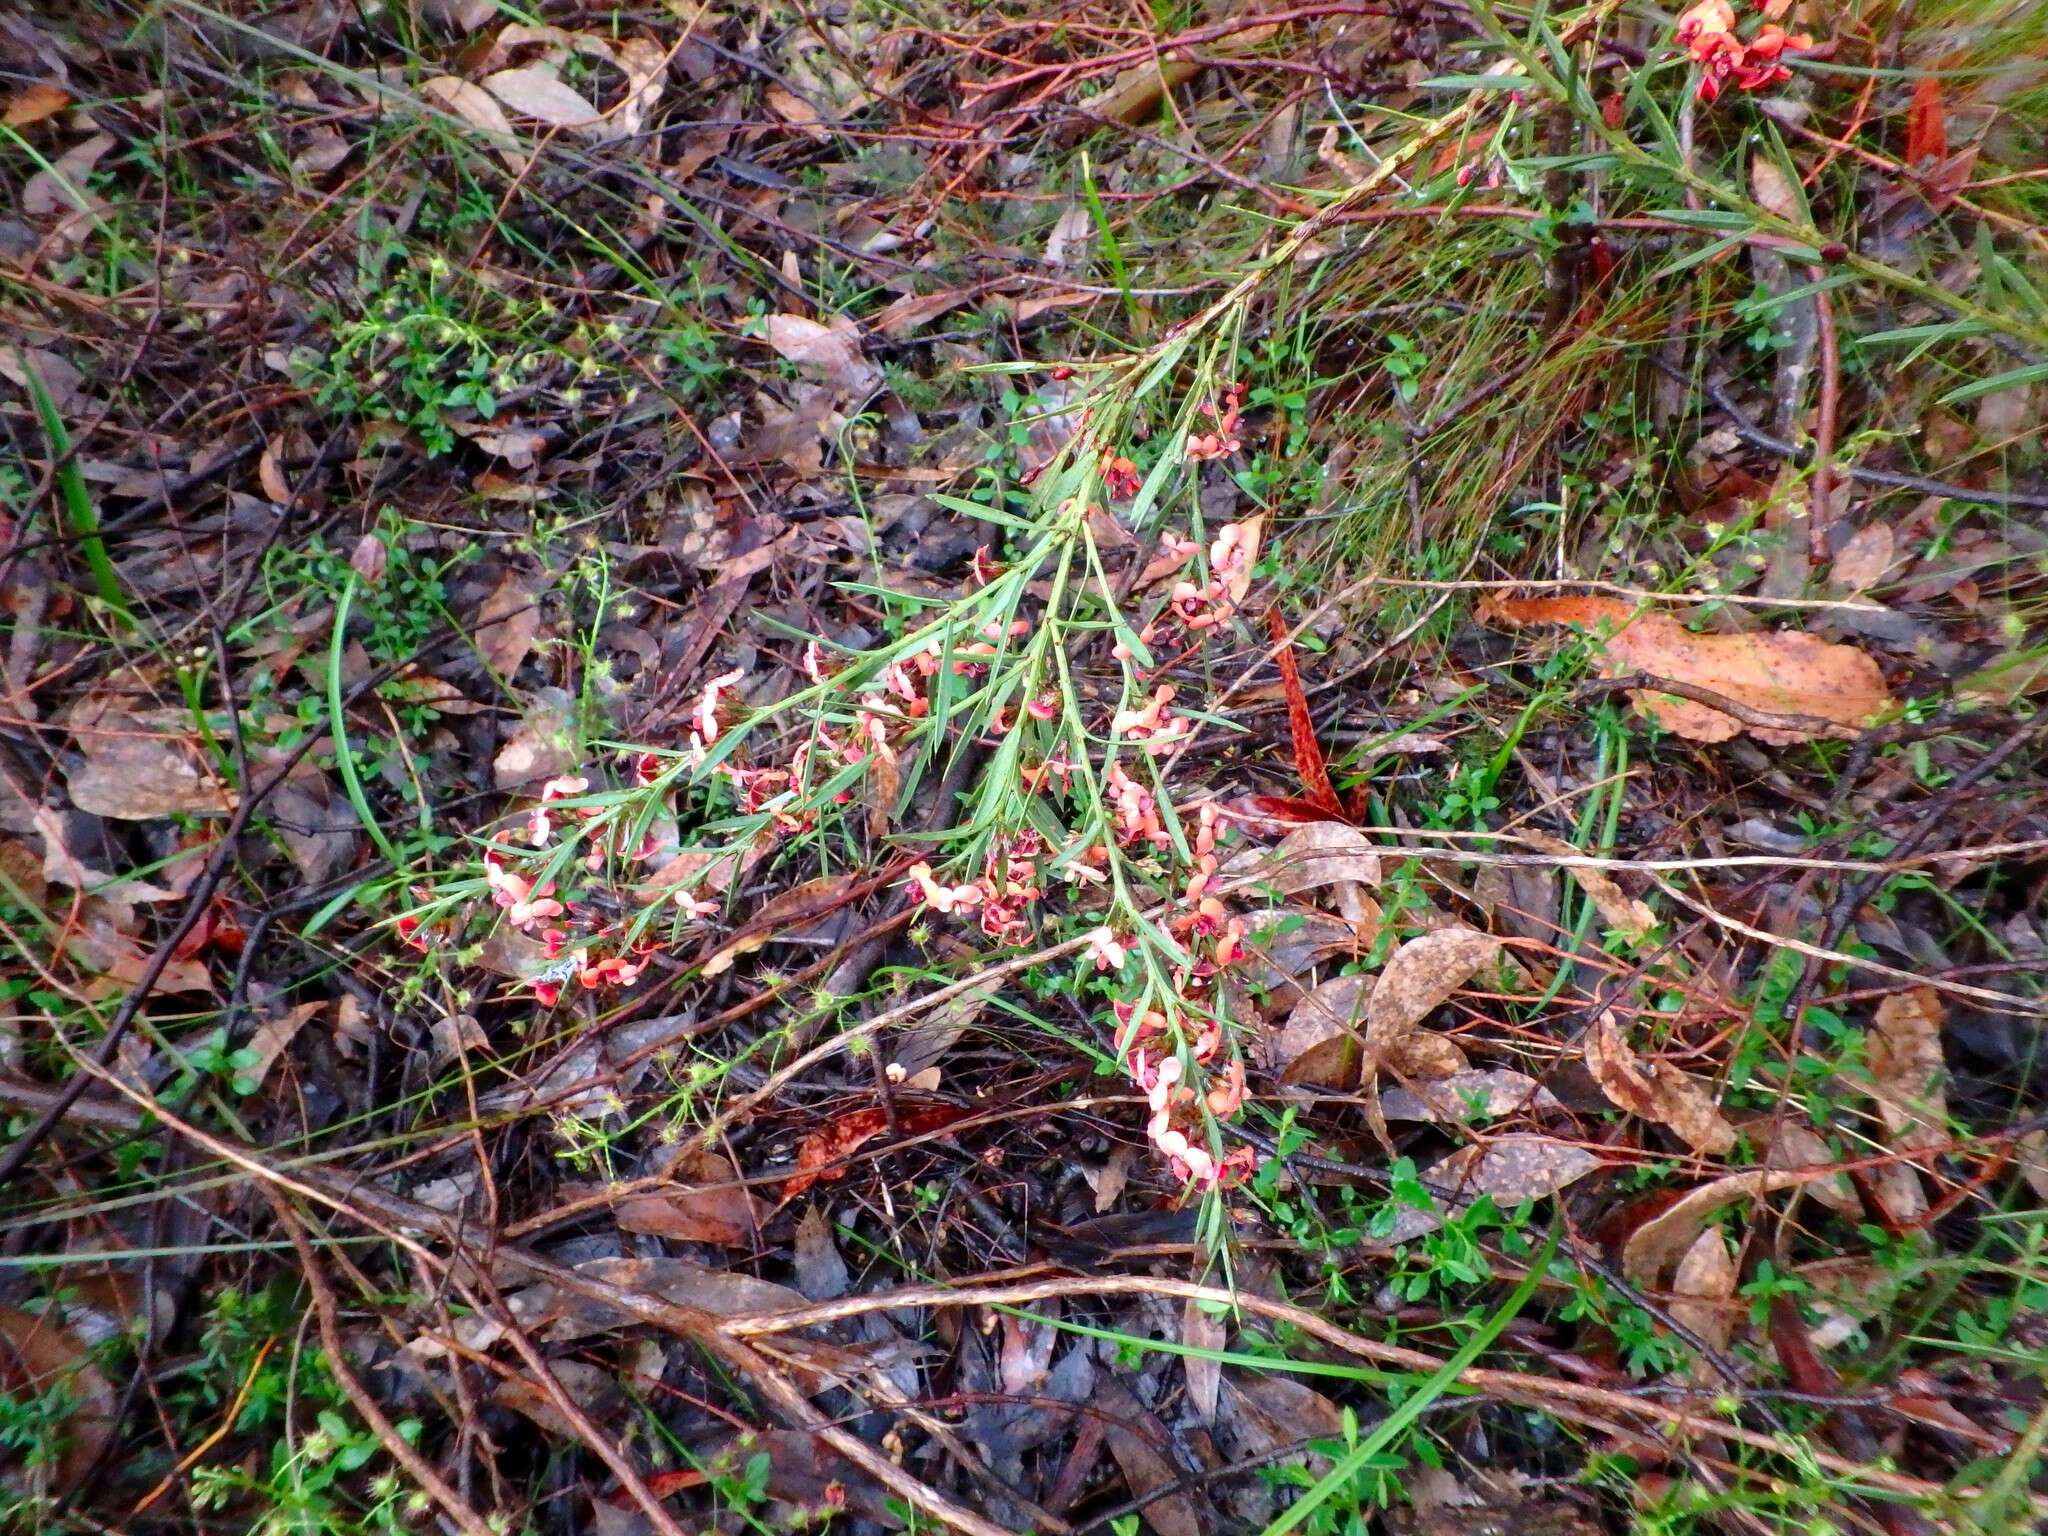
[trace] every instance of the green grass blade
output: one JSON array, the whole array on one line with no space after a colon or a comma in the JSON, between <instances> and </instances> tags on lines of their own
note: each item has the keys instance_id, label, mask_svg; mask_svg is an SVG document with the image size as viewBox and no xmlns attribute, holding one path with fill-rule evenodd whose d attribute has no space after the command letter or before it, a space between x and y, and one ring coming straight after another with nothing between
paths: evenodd
<instances>
[{"instance_id":1,"label":"green grass blade","mask_svg":"<svg viewBox=\"0 0 2048 1536\"><path fill-rule=\"evenodd\" d=\"M15 355L26 380L29 393L49 443L68 528L59 528L59 536L75 536L91 573L97 595L124 631L133 628L136 620L99 533L97 511L77 463L71 458L72 444L68 431L39 371L27 349L16 346Z\"/></svg>"},{"instance_id":2,"label":"green grass blade","mask_svg":"<svg viewBox=\"0 0 2048 1536\"><path fill-rule=\"evenodd\" d=\"M1416 1421L1427 1406L1448 1390L1493 1342L1533 1296L1556 1251L1562 1230L1562 1217L1553 1222L1547 1243L1507 1301L1439 1369L1333 1465L1329 1472L1268 1526L1260 1536L1282 1536L1306 1519L1316 1508L1349 1483L1356 1474Z\"/></svg>"},{"instance_id":3,"label":"green grass blade","mask_svg":"<svg viewBox=\"0 0 2048 1536\"><path fill-rule=\"evenodd\" d=\"M347 740L342 660L346 641L346 628L358 579L351 573L338 604L333 626L326 679L331 731L335 747L336 764L352 806L372 840L397 869L403 869L405 863L369 806L360 781L352 751Z\"/></svg>"}]
</instances>

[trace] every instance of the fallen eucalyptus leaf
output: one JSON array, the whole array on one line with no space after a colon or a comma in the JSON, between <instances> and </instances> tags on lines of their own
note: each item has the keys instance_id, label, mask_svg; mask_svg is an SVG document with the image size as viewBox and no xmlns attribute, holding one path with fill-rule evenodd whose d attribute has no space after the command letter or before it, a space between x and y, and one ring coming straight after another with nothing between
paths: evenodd
<instances>
[{"instance_id":1,"label":"fallen eucalyptus leaf","mask_svg":"<svg viewBox=\"0 0 2048 1536\"><path fill-rule=\"evenodd\" d=\"M1718 1156L1733 1150L1737 1136L1702 1083L1666 1063L1638 1057L1624 1040L1612 1010L1603 1010L1587 1033L1583 1046L1586 1063L1609 1102L1628 1112L1667 1126L1696 1151Z\"/></svg>"},{"instance_id":2,"label":"fallen eucalyptus leaf","mask_svg":"<svg viewBox=\"0 0 2048 1536\"><path fill-rule=\"evenodd\" d=\"M1879 665L1862 651L1792 630L1740 634L1695 634L1675 619L1608 598L1548 597L1495 600L1484 607L1493 617L1517 625L1578 625L1596 640L1603 676L1615 677L1640 672L1709 690L1751 710L1823 721L1813 729L1751 725L1698 702L1639 689L1630 695L1638 709L1674 733L1700 742L1725 742L1744 730L1769 744L1788 745L1825 736L1853 738L1892 704Z\"/></svg>"}]
</instances>

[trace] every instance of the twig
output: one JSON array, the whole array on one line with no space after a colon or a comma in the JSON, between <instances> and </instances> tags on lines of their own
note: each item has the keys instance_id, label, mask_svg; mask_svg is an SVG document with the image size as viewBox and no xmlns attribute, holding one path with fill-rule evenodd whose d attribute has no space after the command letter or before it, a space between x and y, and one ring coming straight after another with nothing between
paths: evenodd
<instances>
[{"instance_id":1,"label":"twig","mask_svg":"<svg viewBox=\"0 0 2048 1536\"><path fill-rule=\"evenodd\" d=\"M467 1536L499 1536L488 1521L467 1503L399 1433L374 1399L351 1372L338 1325L336 1299L294 1209L271 1182L262 1182L261 1190L292 1244L315 1307L327 1367L353 1406L394 1459Z\"/></svg>"},{"instance_id":2,"label":"twig","mask_svg":"<svg viewBox=\"0 0 2048 1536\"><path fill-rule=\"evenodd\" d=\"M1320 1314L1254 1293L1155 1276L1113 1275L938 1286L906 1286L785 1311L733 1315L722 1319L722 1329L736 1337L760 1337L895 1308L1021 1305L1054 1298L1093 1295L1165 1296L1211 1303L1282 1322L1354 1356L1409 1371L1433 1375L1445 1361L1424 1352L1369 1339L1334 1324ZM1864 1465L1802 1442L1797 1444L1717 1418L1607 1388L1475 1366L1460 1374L1459 1385L1572 1419L1593 1411L1659 1421L1703 1435L1715 1435L1775 1454L1811 1459L1822 1467L1905 1497L1931 1500L1945 1495L1942 1485ZM2048 1497L2035 1497L2035 1508L2048 1512Z\"/></svg>"},{"instance_id":3,"label":"twig","mask_svg":"<svg viewBox=\"0 0 2048 1536\"><path fill-rule=\"evenodd\" d=\"M1611 678L1589 679L1580 684L1580 692L1596 694L1643 691L1670 695L1706 706L1756 728L1852 740L1858 733L1851 727L1825 717L1760 710L1693 683L1638 672Z\"/></svg>"},{"instance_id":4,"label":"twig","mask_svg":"<svg viewBox=\"0 0 2048 1536\"><path fill-rule=\"evenodd\" d=\"M1816 565L1828 558L1828 534L1833 512L1834 459L1840 391L1840 363L1837 330L1830 295L1824 288L1817 288L1814 299L1822 373L1814 442L1809 521L1809 555ZM1808 267L1809 280L1818 285L1826 275L1819 267Z\"/></svg>"},{"instance_id":5,"label":"twig","mask_svg":"<svg viewBox=\"0 0 2048 1536\"><path fill-rule=\"evenodd\" d=\"M1835 467L1834 472L1853 479L1974 504L2048 510L2048 494L1977 489L1923 476L1873 469L1853 464ZM1797 464L1806 463L1811 456L1795 445L1766 432L1736 406L1723 387L1707 379L1701 383L1709 397L1730 420L1730 429L1743 441ZM1653 356L1652 363L1688 384L1693 381Z\"/></svg>"}]
</instances>

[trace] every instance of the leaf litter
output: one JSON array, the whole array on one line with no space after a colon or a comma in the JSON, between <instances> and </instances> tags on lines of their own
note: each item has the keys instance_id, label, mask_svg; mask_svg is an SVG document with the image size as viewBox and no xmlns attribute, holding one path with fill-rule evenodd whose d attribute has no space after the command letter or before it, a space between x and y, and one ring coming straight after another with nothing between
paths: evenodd
<instances>
[{"instance_id":1,"label":"leaf litter","mask_svg":"<svg viewBox=\"0 0 2048 1536\"><path fill-rule=\"evenodd\" d=\"M1201 1531L1304 1519L1302 1489L1221 1462L1268 1454L1315 1479L1442 1364L1436 1329L1490 1317L1528 1249L1481 1212L1575 1235L1520 1325L1395 1441L1421 1521L1551 1512L1486 1480L1473 1458L1556 1478L1617 1527L1708 1476L1735 1501L1777 1476L1822 1508L1882 1483L1906 1510L2011 1447L2032 1387L1975 1339L2031 1336L2039 1317L1948 1246L1962 1212L2039 1200L2039 1140L1994 1138L2039 1107L2028 1062L2042 979L2026 911L2045 834L2025 701L2041 647L2036 538L2038 411L1976 326L2033 349L2013 180L1981 43L1923 21L1896 29L1910 94L1801 71L1801 110L1855 147L1860 183L1823 175L1834 149L1706 128L1775 106L1778 5L1638 22L1610 55L1589 11L1548 20L1607 106L1572 117L1499 35L1326 14L1193 19L1183 42L1093 11L1051 46L1036 16L744 18L687 5L582 31L437 3L414 31L303 7L201 32L247 87L119 56L43 17L4 30L18 156L0 258L23 278L0 353L29 473L10 495L1 914L31 965L0 1031L1 1085L36 1178L13 1185L20 1302L85 1333L82 1269L148 1277L185 1331L94 1335L108 1365L214 1407L248 1384L254 1419L147 1421L81 1371L70 1396L11 1373L5 1389L92 1451L104 1408L143 1466L254 1469L221 1518L266 1519L265 1445L358 1429L358 1399L271 1391L289 1329L334 1311L334 1366L419 1429L452 1528L526 1507L525 1466L559 1467L546 1504L601 1530L712 1520L736 1487L773 1512ZM1691 166L1765 218L1719 253L1645 174L1646 101L1698 92ZM1883 1465L1817 1416L1796 1459L1762 1437L1783 1382L1887 1399ZM1555 190L1510 124L1556 106L1582 143L1627 141L1590 205L1621 223L1526 230L1586 189L1559 140ZM1603 679L1648 678L1618 717L1504 628L1580 628ZM1627 1487L1596 1471L1542 1417L1594 1426L1642 1461ZM1302 1350L1371 1367L1298 1380L1203 1356ZM365 1499L408 1442L369 1429L334 1486ZM1443 51L1525 77L1517 92L1432 92ZM1743 1288L1784 1275L1811 1285L1812 1316L1756 1321ZM115 1524L146 1491L118 1464L78 1496ZM32 1125L101 1040L106 1064L44 1134ZM1848 18L1800 22L1854 66L1877 63ZM1466 607L1465 572L1552 585ZM1704 1384L1742 1400L1708 1427L1674 1391ZM139 120L165 135L177 180L127 150ZM158 284L103 280L159 249L179 254ZM1934 1315L1913 1275L1932 1260L1960 1276ZM265 1188L318 1228L304 1265ZM1709 390L1612 369L1617 345ZM1728 318L1754 281L1773 345ZM1887 371L1861 366L1901 326L1921 339ZM1821 285L1839 236L1860 283ZM1677 1330L1744 1364L1731 1384ZM1371 1353L1400 1305L1404 1356Z\"/></svg>"}]
</instances>

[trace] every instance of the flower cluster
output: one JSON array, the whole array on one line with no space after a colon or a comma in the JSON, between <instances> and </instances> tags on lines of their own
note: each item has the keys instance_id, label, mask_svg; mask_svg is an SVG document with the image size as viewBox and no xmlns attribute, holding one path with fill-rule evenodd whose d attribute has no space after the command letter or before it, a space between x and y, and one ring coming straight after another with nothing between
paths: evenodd
<instances>
[{"instance_id":1,"label":"flower cluster","mask_svg":"<svg viewBox=\"0 0 2048 1536\"><path fill-rule=\"evenodd\" d=\"M1027 935L1023 915L1028 904L1043 894L1038 882L1037 861L1045 852L1044 840L1033 831L1014 834L987 852L980 879L951 887L937 881L929 865L920 861L908 869L905 882L925 904L942 913L976 911L979 927L988 936L1002 942L1018 943Z\"/></svg>"},{"instance_id":2,"label":"flower cluster","mask_svg":"<svg viewBox=\"0 0 2048 1536\"><path fill-rule=\"evenodd\" d=\"M1169 627L1177 625L1193 639L1235 617L1248 591L1258 552L1258 532L1255 519L1252 523L1228 523L1220 529L1208 549L1209 578L1204 584L1185 580L1175 583L1166 608L1138 632L1139 641L1149 650ZM1160 535L1161 555L1185 559L1192 556L1200 545L1170 533ZM1133 660L1135 652L1121 641L1112 650L1118 660Z\"/></svg>"},{"instance_id":3,"label":"flower cluster","mask_svg":"<svg viewBox=\"0 0 2048 1536\"><path fill-rule=\"evenodd\" d=\"M1163 923L1188 957L1170 976L1171 999L1159 1009L1116 1003L1118 1051L1132 1080L1148 1099L1148 1136L1180 1177L1212 1189L1247 1175L1253 1166L1248 1148L1221 1157L1197 1136L1203 1117L1235 1114L1244 1099L1243 1061L1223 1061L1224 1037L1212 999L1216 976L1242 953L1244 926L1215 892L1219 806L1205 802L1190 808L1192 863ZM1021 930L1020 907L1040 895L1043 882L1033 863L1047 851L1037 834L1024 834L988 855L981 878L962 884L946 884L925 862L911 866L905 883L926 906L941 914L975 914L984 933L1005 938ZM1207 585L1181 582L1164 614L1142 633L1148 644L1162 623L1179 622L1197 640L1238 609L1247 592L1257 551L1257 526L1231 524L1221 530L1209 550L1211 575ZM1112 760L1102 774L1110 837L1118 846L1168 856L1175 844L1168 807L1120 762ZM1188 722L1173 713L1174 687L1161 683L1140 706L1115 712L1110 732L1155 757L1190 734ZM1133 942L1105 924L1085 934L1085 955L1097 973L1120 974L1129 962ZM1109 878L1110 848L1100 840L1063 855L1056 867L1070 883L1103 883ZM1027 787L1035 791L1057 771L1064 782L1074 765L1052 757L1025 773ZM1169 535L1162 541L1166 554L1191 553L1198 547ZM1054 715L1050 700L1043 709L1027 707L1026 713L1041 719ZM1175 1043L1189 1030L1195 1037L1184 1053ZM1198 1073L1210 1078L1206 1091L1190 1078Z\"/></svg>"},{"instance_id":4,"label":"flower cluster","mask_svg":"<svg viewBox=\"0 0 2048 1536\"><path fill-rule=\"evenodd\" d=\"M1198 461L1220 459L1238 451L1243 446L1238 435L1242 406L1246 393L1245 385L1233 382L1222 390L1220 404L1204 402L1200 411L1217 422L1216 431L1190 434L1185 450L1188 459Z\"/></svg>"},{"instance_id":5,"label":"flower cluster","mask_svg":"<svg viewBox=\"0 0 2048 1536\"><path fill-rule=\"evenodd\" d=\"M1222 1083L1200 1094L1186 1082L1183 1059L1171 1050L1169 1021L1157 1010L1138 1014L1133 1005L1118 1004L1114 1009L1119 1022L1116 1041L1132 1078L1148 1098L1147 1137L1166 1156L1177 1175L1210 1189L1250 1175L1254 1167L1250 1148L1236 1148L1220 1159L1188 1131L1199 1128L1197 1104L1218 1119L1230 1117L1242 1106L1245 1090L1243 1062L1233 1058L1224 1070ZM1188 1053L1199 1066L1215 1059L1222 1045L1222 1032L1211 1020L1198 1034Z\"/></svg>"},{"instance_id":6,"label":"flower cluster","mask_svg":"<svg viewBox=\"0 0 2048 1536\"><path fill-rule=\"evenodd\" d=\"M1731 82L1740 89L1757 90L1791 78L1791 71L1781 62L1785 51L1811 49L1814 40L1806 34L1787 34L1776 20L1788 7L1780 0L1765 0L1762 9L1771 18L1747 41L1736 34L1737 16L1731 0L1699 0L1679 20L1675 37L1702 71L1695 95L1703 103L1715 100L1725 84Z\"/></svg>"}]
</instances>

